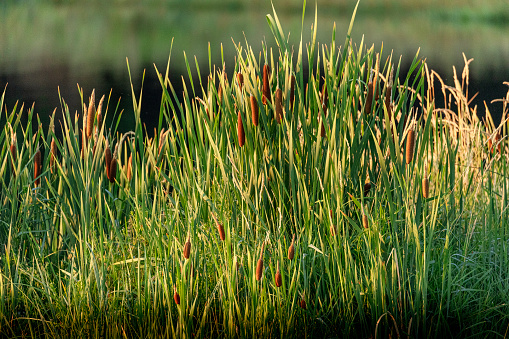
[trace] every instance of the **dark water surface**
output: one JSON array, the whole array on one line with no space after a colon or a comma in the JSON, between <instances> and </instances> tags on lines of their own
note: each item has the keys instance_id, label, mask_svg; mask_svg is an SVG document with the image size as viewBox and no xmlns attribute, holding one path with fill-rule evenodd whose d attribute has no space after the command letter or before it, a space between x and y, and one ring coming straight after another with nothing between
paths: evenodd
<instances>
[{"instance_id":1,"label":"dark water surface","mask_svg":"<svg viewBox=\"0 0 509 339\"><path fill-rule=\"evenodd\" d=\"M98 95L111 93L110 118L119 99L125 116L120 131L132 130L133 112L131 89L126 61L128 57L135 92L139 93L144 69L146 69L142 105L142 117L150 131L158 119L161 90L154 68L154 64L164 73L173 41L170 69L171 80L179 93L182 74L188 82L183 53L184 49L193 69L195 55L203 75L208 74L209 64L208 45L212 64L221 65L221 43L226 63L232 65L236 53L232 40L245 46L245 38L256 53L261 52L263 39L270 46L276 46L264 15L273 12L269 1L261 1L255 4L248 1L219 5L211 0L198 5L160 2L142 5L128 2L112 5L83 1L70 4L31 1L0 5L0 87L2 91L7 82L6 100L7 108L11 109L16 101L24 102L26 107L35 102L35 110L44 122L55 107L60 108L58 88L73 113L81 107L77 83L83 88L87 98L94 87ZM509 25L505 20L494 21L493 17L463 16L458 18L447 11L434 12L413 8L373 6L376 1L362 1L354 26L353 41L359 43L363 35L366 43L375 45L375 51L380 51L383 41L383 54L386 58L392 50L396 61L402 54L403 68L407 67L420 47L419 55L427 60L430 67L438 71L449 85L453 85L452 66L461 74L464 65L462 51L469 58L474 58L470 71L470 94L481 92L474 102L480 113L484 112L483 102L503 97L509 88L501 83L509 80ZM328 1L318 1L318 42L330 44L332 28L336 22L336 46L343 44L355 2L335 6ZM298 45L301 29L301 6L287 0L283 6L274 3L285 32L290 32L290 44ZM304 44L311 40L310 31L314 13L314 4L307 7L303 35ZM502 109L502 104L491 104L490 109L495 114Z\"/></svg>"}]
</instances>

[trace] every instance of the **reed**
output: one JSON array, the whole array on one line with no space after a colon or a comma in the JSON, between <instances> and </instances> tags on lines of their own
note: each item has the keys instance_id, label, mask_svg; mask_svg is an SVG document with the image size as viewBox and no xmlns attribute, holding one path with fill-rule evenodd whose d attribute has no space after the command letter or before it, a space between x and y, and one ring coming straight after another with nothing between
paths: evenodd
<instances>
[{"instance_id":1,"label":"reed","mask_svg":"<svg viewBox=\"0 0 509 339\"><path fill-rule=\"evenodd\" d=\"M269 81L269 76L270 71L269 67L266 63L263 67L263 81L262 100L262 104L267 106L267 102L271 102L271 93Z\"/></svg>"},{"instance_id":2,"label":"reed","mask_svg":"<svg viewBox=\"0 0 509 339\"><path fill-rule=\"evenodd\" d=\"M237 128L238 142L240 147L242 147L244 146L246 137L245 136L244 128L241 115L241 111L239 110L237 114Z\"/></svg>"},{"instance_id":3,"label":"reed","mask_svg":"<svg viewBox=\"0 0 509 339\"><path fill-rule=\"evenodd\" d=\"M415 143L415 132L413 128L413 126L409 131L407 135L406 150L406 154L405 158L407 166L412 161L414 153Z\"/></svg>"},{"instance_id":4,"label":"reed","mask_svg":"<svg viewBox=\"0 0 509 339\"><path fill-rule=\"evenodd\" d=\"M291 244L288 250L288 254L287 256L289 260L293 260L295 253L295 249L294 245L295 239L295 235L294 233Z\"/></svg>"},{"instance_id":5,"label":"reed","mask_svg":"<svg viewBox=\"0 0 509 339\"><path fill-rule=\"evenodd\" d=\"M191 244L189 236L184 246L183 251L183 255L185 259L189 259L190 255L191 248Z\"/></svg>"},{"instance_id":6,"label":"reed","mask_svg":"<svg viewBox=\"0 0 509 339\"><path fill-rule=\"evenodd\" d=\"M108 171L108 178L110 182L110 183L114 183L116 178L117 166L117 161L116 157L113 157L111 160Z\"/></svg>"},{"instance_id":7,"label":"reed","mask_svg":"<svg viewBox=\"0 0 509 339\"><path fill-rule=\"evenodd\" d=\"M275 284L278 288L282 286L282 277L279 266L279 260L277 263L277 268L275 276Z\"/></svg>"},{"instance_id":8,"label":"reed","mask_svg":"<svg viewBox=\"0 0 509 339\"><path fill-rule=\"evenodd\" d=\"M252 118L252 122L254 126L258 126L259 118L259 109L257 100L255 96L251 94L250 99L251 108Z\"/></svg>"},{"instance_id":9,"label":"reed","mask_svg":"<svg viewBox=\"0 0 509 339\"><path fill-rule=\"evenodd\" d=\"M263 243L262 246L259 259L257 263L256 270L256 280L259 281L261 280L263 272L263 255L265 243Z\"/></svg>"},{"instance_id":10,"label":"reed","mask_svg":"<svg viewBox=\"0 0 509 339\"><path fill-rule=\"evenodd\" d=\"M92 135L94 126L96 110L95 103L95 90L94 88L90 97L87 116L86 118L87 122L86 135L88 139L90 139Z\"/></svg>"}]
</instances>

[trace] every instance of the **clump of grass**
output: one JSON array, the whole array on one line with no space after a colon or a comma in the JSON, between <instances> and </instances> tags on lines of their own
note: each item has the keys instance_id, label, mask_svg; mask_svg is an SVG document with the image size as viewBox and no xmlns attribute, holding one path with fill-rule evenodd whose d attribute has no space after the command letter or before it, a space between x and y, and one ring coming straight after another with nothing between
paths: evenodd
<instances>
[{"instance_id":1,"label":"clump of grass","mask_svg":"<svg viewBox=\"0 0 509 339\"><path fill-rule=\"evenodd\" d=\"M107 126L109 102L103 95L95 113L95 99L82 104L74 116L62 99L62 140L57 140L52 126L46 131L36 125L33 109L0 107L6 123L0 134L4 162L0 167L0 222L0 308L0 335L8 337L62 336L77 333L82 336L124 337L313 336L398 336L480 336L507 331L507 281L499 277L508 276L507 169L507 147L499 147L497 155L485 146L491 139L493 148L504 143L507 121L495 127L488 111L483 125L468 97L468 59L460 79L455 71L454 86L447 86L417 55L407 74L371 46L350 42L351 26L344 45L336 47L334 27L332 43L324 46L313 39L305 48L292 48L275 12L267 18L278 47L274 51L263 45L263 62L250 45L238 46L234 67L212 66L206 82L184 83L184 97L180 100L166 72L156 69L163 92L158 126L150 139L140 119L141 94L132 93L135 131L117 133L120 114ZM435 89L446 96L444 107L436 107ZM226 69L234 69L230 85ZM56 168L59 175L45 175ZM9 172L9 157L15 174ZM428 191L432 177L433 195ZM50 154L45 163L41 154ZM186 59L190 78L193 73Z\"/></svg>"}]
</instances>

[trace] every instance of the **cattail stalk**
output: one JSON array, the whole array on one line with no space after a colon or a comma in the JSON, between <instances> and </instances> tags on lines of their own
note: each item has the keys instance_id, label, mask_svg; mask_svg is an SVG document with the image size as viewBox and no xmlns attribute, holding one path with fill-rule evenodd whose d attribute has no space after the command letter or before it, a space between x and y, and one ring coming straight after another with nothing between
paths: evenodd
<instances>
[{"instance_id":1,"label":"cattail stalk","mask_svg":"<svg viewBox=\"0 0 509 339\"><path fill-rule=\"evenodd\" d=\"M108 173L108 177L110 181L110 183L114 183L115 182L117 167L117 159L114 157L113 157L110 164Z\"/></svg>"},{"instance_id":2,"label":"cattail stalk","mask_svg":"<svg viewBox=\"0 0 509 339\"><path fill-rule=\"evenodd\" d=\"M365 214L363 214L362 217L362 221L363 227L367 229L369 227L369 223L368 216Z\"/></svg>"},{"instance_id":3,"label":"cattail stalk","mask_svg":"<svg viewBox=\"0 0 509 339\"><path fill-rule=\"evenodd\" d=\"M279 260L277 263L277 268L275 278L275 283L278 288L282 286L282 277L279 266Z\"/></svg>"},{"instance_id":4,"label":"cattail stalk","mask_svg":"<svg viewBox=\"0 0 509 339\"><path fill-rule=\"evenodd\" d=\"M411 128L407 136L406 153L406 163L407 165L412 161L414 153L415 143L415 132L413 128Z\"/></svg>"},{"instance_id":5,"label":"cattail stalk","mask_svg":"<svg viewBox=\"0 0 509 339\"><path fill-rule=\"evenodd\" d=\"M180 305L180 295L178 294L176 286L174 286L174 300L177 305Z\"/></svg>"},{"instance_id":6,"label":"cattail stalk","mask_svg":"<svg viewBox=\"0 0 509 339\"><path fill-rule=\"evenodd\" d=\"M294 243L295 239L295 235L294 233L292 240L292 242L288 250L288 258L289 260L293 260L295 253Z\"/></svg>"},{"instance_id":7,"label":"cattail stalk","mask_svg":"<svg viewBox=\"0 0 509 339\"><path fill-rule=\"evenodd\" d=\"M269 102L270 102L270 96L269 77L269 71L270 73L269 67L266 63L263 68L263 83L262 100L262 104L265 105Z\"/></svg>"},{"instance_id":8,"label":"cattail stalk","mask_svg":"<svg viewBox=\"0 0 509 339\"><path fill-rule=\"evenodd\" d=\"M262 246L262 250L261 250L259 259L257 263L256 272L256 280L259 281L261 279L263 271L263 255L265 243L263 243Z\"/></svg>"},{"instance_id":9,"label":"cattail stalk","mask_svg":"<svg viewBox=\"0 0 509 339\"><path fill-rule=\"evenodd\" d=\"M429 181L428 177L427 168L425 168L424 172L424 176L422 180L422 188L423 196L425 199L429 198Z\"/></svg>"},{"instance_id":10,"label":"cattail stalk","mask_svg":"<svg viewBox=\"0 0 509 339\"><path fill-rule=\"evenodd\" d=\"M238 112L238 124L237 122L238 138L239 146L242 147L244 146L245 142L245 135L240 109Z\"/></svg>"},{"instance_id":11,"label":"cattail stalk","mask_svg":"<svg viewBox=\"0 0 509 339\"><path fill-rule=\"evenodd\" d=\"M240 91L242 91L244 81L243 74L240 72L238 72L237 75L237 80L239 87Z\"/></svg>"},{"instance_id":12,"label":"cattail stalk","mask_svg":"<svg viewBox=\"0 0 509 339\"><path fill-rule=\"evenodd\" d=\"M220 238L223 242L225 239L225 232L222 224L220 223L219 222L214 214L214 213L211 212L211 214L215 222L218 229L219 234L220 236Z\"/></svg>"},{"instance_id":13,"label":"cattail stalk","mask_svg":"<svg viewBox=\"0 0 509 339\"><path fill-rule=\"evenodd\" d=\"M183 253L183 255L185 259L189 259L190 255L191 247L191 245L189 237L188 237L187 241L184 246Z\"/></svg>"},{"instance_id":14,"label":"cattail stalk","mask_svg":"<svg viewBox=\"0 0 509 339\"><path fill-rule=\"evenodd\" d=\"M252 117L252 121L254 126L258 126L259 114L259 109L256 97L253 95L250 96L251 109Z\"/></svg>"}]
</instances>

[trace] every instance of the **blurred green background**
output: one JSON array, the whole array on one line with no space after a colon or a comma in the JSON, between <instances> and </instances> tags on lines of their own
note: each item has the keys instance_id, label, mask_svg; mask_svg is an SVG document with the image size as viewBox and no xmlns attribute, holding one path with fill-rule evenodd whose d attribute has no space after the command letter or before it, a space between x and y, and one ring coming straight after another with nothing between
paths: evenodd
<instances>
[{"instance_id":1,"label":"blurred green background","mask_svg":"<svg viewBox=\"0 0 509 339\"><path fill-rule=\"evenodd\" d=\"M2 90L7 82L6 101L9 109L17 99L30 106L35 100L35 109L43 121L59 104L57 86L73 112L79 109L80 99L76 83L84 88L87 97L94 87L97 94L107 93L112 89L112 98L115 103L121 97L121 105L127 116L132 117L132 101L126 59L129 59L135 90L139 91L144 68L146 75L143 95L142 114L149 127L159 112L160 88L155 76L154 62L161 71L165 69L173 37L174 41L170 68L173 82L178 85L182 75L187 74L184 63L183 50L191 60L195 55L203 71L208 74L208 44L210 44L213 64L221 64L221 43L226 61L234 62L235 50L232 41L245 43L245 37L256 53L261 51L261 41L265 39L270 46L275 45L264 15L273 11L269 0L195 0L175 1L153 0L138 1L132 0L3 0L0 4L0 86ZM368 45L375 44L375 50L380 50L383 41L384 57L393 51L396 60L402 55L403 65L408 64L420 47L420 55L452 85L452 65L460 71L464 67L462 52L475 61L471 64L471 93L480 92L476 104L502 97L508 88L501 83L509 80L509 8L507 0L451 0L361 0L353 32L353 41L359 43L363 34ZM337 26L336 45L342 45L356 1L318 0L318 42L330 44L333 23ZM290 33L290 42L297 45L300 39L302 0L272 0L285 31ZM305 42L310 41L310 30L314 15L315 1L308 1L303 36ZM131 129L128 120L122 130ZM501 105L493 104L493 110L501 109Z\"/></svg>"}]
</instances>

